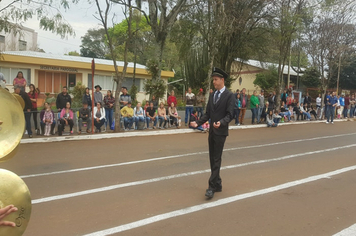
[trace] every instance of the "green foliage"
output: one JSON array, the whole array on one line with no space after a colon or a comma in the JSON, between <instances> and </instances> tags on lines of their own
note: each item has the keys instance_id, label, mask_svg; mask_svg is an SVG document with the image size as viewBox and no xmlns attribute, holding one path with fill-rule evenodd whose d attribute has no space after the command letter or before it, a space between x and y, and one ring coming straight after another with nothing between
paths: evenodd
<instances>
[{"instance_id":1,"label":"green foliage","mask_svg":"<svg viewBox=\"0 0 356 236\"><path fill-rule=\"evenodd\" d=\"M321 78L320 72L315 68L307 68L304 74L302 75L301 80L301 81L306 87L311 88L319 88L321 85L321 81L320 76Z\"/></svg>"},{"instance_id":2,"label":"green foliage","mask_svg":"<svg viewBox=\"0 0 356 236\"><path fill-rule=\"evenodd\" d=\"M272 67L267 70L267 71L257 74L256 73L256 78L253 83L254 85L258 86L262 89L267 91L271 90L275 90L278 86L278 72L276 68L274 67Z\"/></svg>"},{"instance_id":3,"label":"green foliage","mask_svg":"<svg viewBox=\"0 0 356 236\"><path fill-rule=\"evenodd\" d=\"M10 32L11 31L17 33L21 30L21 24L22 24L30 19L35 18L39 19L39 25L41 29L45 30L50 31L64 38L69 35L75 35L74 29L67 22L59 12L59 8L60 9L69 9L70 5L70 1L75 4L80 0L60 0L62 1L48 0L37 1L31 0L15 0L17 1L12 1L8 4L0 7L0 31ZM58 12L54 14L53 12ZM15 24L12 22L16 22Z\"/></svg>"},{"instance_id":4,"label":"green foliage","mask_svg":"<svg viewBox=\"0 0 356 236\"><path fill-rule=\"evenodd\" d=\"M354 53L351 63L341 67L340 75L339 86L342 89L352 90L356 89L356 56ZM334 88L338 87L337 86L337 74L336 74L331 77L331 78L329 82L329 87ZM335 70L337 70L336 65L334 69Z\"/></svg>"},{"instance_id":5,"label":"green foliage","mask_svg":"<svg viewBox=\"0 0 356 236\"><path fill-rule=\"evenodd\" d=\"M85 93L85 91L86 87L80 83L79 81L69 93L73 95L72 104L72 108L78 108L82 107L82 100Z\"/></svg>"},{"instance_id":6,"label":"green foliage","mask_svg":"<svg viewBox=\"0 0 356 236\"><path fill-rule=\"evenodd\" d=\"M134 106L136 106L137 102L137 97L138 89L136 85L134 84L133 84L130 89L129 92L129 93L131 97L132 102L132 106L136 105Z\"/></svg>"},{"instance_id":7,"label":"green foliage","mask_svg":"<svg viewBox=\"0 0 356 236\"><path fill-rule=\"evenodd\" d=\"M45 102L49 103L50 104L55 103L56 99L56 95L55 97L51 97L50 94L51 93L45 93L46 99L45 97Z\"/></svg>"},{"instance_id":8,"label":"green foliage","mask_svg":"<svg viewBox=\"0 0 356 236\"><path fill-rule=\"evenodd\" d=\"M105 35L105 31L103 27L99 29L89 29L87 32L82 38L81 43L82 41L80 52L81 56L86 57L104 59L108 58L109 50L108 46L106 42L107 42Z\"/></svg>"},{"instance_id":9,"label":"green foliage","mask_svg":"<svg viewBox=\"0 0 356 236\"><path fill-rule=\"evenodd\" d=\"M67 52L69 53L64 55L75 56L80 56L80 54L76 51L71 51L69 52Z\"/></svg>"},{"instance_id":10,"label":"green foliage","mask_svg":"<svg viewBox=\"0 0 356 236\"><path fill-rule=\"evenodd\" d=\"M164 80L160 79L152 80L154 79L150 79L146 80L144 85L144 89L146 92L146 93L150 95L150 97L151 99L153 95L157 98L155 99L159 99L163 98L166 92L166 84Z\"/></svg>"}]
</instances>

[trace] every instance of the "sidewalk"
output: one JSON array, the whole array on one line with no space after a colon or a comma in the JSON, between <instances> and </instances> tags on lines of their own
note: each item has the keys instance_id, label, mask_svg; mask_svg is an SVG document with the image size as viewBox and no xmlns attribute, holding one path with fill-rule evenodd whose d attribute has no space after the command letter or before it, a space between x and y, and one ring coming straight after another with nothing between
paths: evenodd
<instances>
[{"instance_id":1,"label":"sidewalk","mask_svg":"<svg viewBox=\"0 0 356 236\"><path fill-rule=\"evenodd\" d=\"M195 130L184 127L178 129L174 127L169 129L159 130L161 129L155 130L125 131L118 133L109 132L96 134L84 134L84 133L80 135L76 134L63 136L53 136L45 137L41 135L34 135L33 138L23 138L20 143L26 144L33 143L57 142L61 141L88 140L88 139L95 140L109 138L118 138L131 137L144 136L167 135L178 134L195 133L193 132L200 133L200 131ZM235 126L232 121L230 124L229 129L232 130L246 129L267 128L265 124L251 125L251 120L247 119L244 123L248 125ZM325 120L319 120L315 121L303 121L280 123L279 126L294 125L310 124L317 123L325 123ZM335 122L349 121L350 119L344 119L340 120L336 119Z\"/></svg>"}]
</instances>

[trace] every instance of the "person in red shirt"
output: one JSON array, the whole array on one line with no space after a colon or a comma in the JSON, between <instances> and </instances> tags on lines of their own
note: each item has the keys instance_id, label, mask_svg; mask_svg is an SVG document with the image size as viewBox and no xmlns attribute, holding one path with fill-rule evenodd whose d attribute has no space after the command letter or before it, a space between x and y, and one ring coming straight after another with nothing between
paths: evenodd
<instances>
[{"instance_id":1,"label":"person in red shirt","mask_svg":"<svg viewBox=\"0 0 356 236\"><path fill-rule=\"evenodd\" d=\"M177 100L174 93L174 89L173 91L172 89L171 94L168 98L167 103L169 104L174 103L175 108L177 105Z\"/></svg>"},{"instance_id":2,"label":"person in red shirt","mask_svg":"<svg viewBox=\"0 0 356 236\"><path fill-rule=\"evenodd\" d=\"M32 114L35 127L36 133L39 134L39 131L37 123L37 116L38 112L37 110L37 106L38 92L37 94L36 89L33 83L29 85L30 92L28 94L30 98L32 105L31 112ZM37 91L39 91L38 89Z\"/></svg>"}]
</instances>

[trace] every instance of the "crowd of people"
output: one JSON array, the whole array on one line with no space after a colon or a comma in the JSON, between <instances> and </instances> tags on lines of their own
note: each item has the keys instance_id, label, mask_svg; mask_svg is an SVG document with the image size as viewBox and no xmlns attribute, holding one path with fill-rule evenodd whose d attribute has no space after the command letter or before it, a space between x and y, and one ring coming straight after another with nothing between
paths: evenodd
<instances>
[{"instance_id":1,"label":"crowd of people","mask_svg":"<svg viewBox=\"0 0 356 236\"><path fill-rule=\"evenodd\" d=\"M242 91L237 90L234 95L235 99L235 106L234 113L235 125L243 125L246 109L250 105L252 116L252 124L266 123L268 127L277 127L280 122L288 122L302 120L310 121L312 119L317 120L326 119L326 123L333 122L336 113L338 119L349 118L354 118L356 107L355 94L349 95L350 94L336 96L335 92L327 92L322 103L322 97L320 93L315 99L311 98L308 93L299 101L295 98L294 98L291 90L284 90L280 97L280 106L277 106L277 99L276 92L270 92L266 98L262 89L258 95L256 90L250 98L246 95L246 89L242 89Z\"/></svg>"},{"instance_id":2,"label":"crowd of people","mask_svg":"<svg viewBox=\"0 0 356 236\"><path fill-rule=\"evenodd\" d=\"M71 107L72 99L66 86L62 87L62 92L58 94L56 101L57 112L52 111L50 104L45 103L42 111L38 112L37 101L40 91L34 84L29 84L29 92L25 93L27 82L20 70L13 82L15 93L19 94L25 102L24 112L26 124L26 132L31 139L32 135L31 123L35 125L35 132L46 136L53 135L56 125L58 125L58 135L62 134L66 127L69 127L69 133L73 134L74 121L77 117L78 135L84 129L87 133L91 132L91 123L94 119L95 132L99 133L103 130L114 129L115 123L113 115L115 108L115 98L109 89L103 97L101 85L96 85L93 100L87 87L82 99L82 106L76 114ZM252 118L252 124L266 123L268 127L277 127L279 123L301 120L326 119L326 123L333 123L335 116L339 119L346 118L353 118L356 110L355 94L342 94L337 96L335 92L325 94L323 103L321 93L313 100L308 93L299 101L293 95L291 90L284 90L280 97L280 106L277 106L277 97L276 92L272 92L265 96L264 90L260 90L259 95L255 90L250 97L245 88L234 93L235 100L233 118L237 126L244 125L246 110L251 108ZM177 99L173 90L168 97L166 106L158 101L154 96L143 104L139 103L133 108L131 98L126 87L122 87L119 104L122 119L121 123L125 131L141 129L165 129L169 127L181 128L182 119L178 114ZM200 119L203 115L206 103L203 89L199 89L196 96L189 87L185 96L185 126L192 128L189 123ZM208 122L194 129L206 132L209 128ZM37 121L38 113L40 113L39 125ZM93 109L95 117L91 118ZM3 82L5 77L1 73ZM31 114L33 119L32 123Z\"/></svg>"}]
</instances>

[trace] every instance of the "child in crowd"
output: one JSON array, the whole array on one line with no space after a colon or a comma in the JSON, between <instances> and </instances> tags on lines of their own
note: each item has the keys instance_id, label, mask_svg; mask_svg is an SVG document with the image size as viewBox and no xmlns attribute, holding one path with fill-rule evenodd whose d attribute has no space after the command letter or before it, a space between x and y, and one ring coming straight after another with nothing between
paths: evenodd
<instances>
[{"instance_id":1,"label":"child in crowd","mask_svg":"<svg viewBox=\"0 0 356 236\"><path fill-rule=\"evenodd\" d=\"M279 111L277 109L273 115L273 110L270 110L268 115L266 117L267 123L267 127L277 127L279 122L282 117L279 114L278 116Z\"/></svg>"},{"instance_id":2,"label":"child in crowd","mask_svg":"<svg viewBox=\"0 0 356 236\"><path fill-rule=\"evenodd\" d=\"M45 132L44 136L50 136L51 126L53 122L53 114L50 107L48 106L45 112L43 117L43 121L45 124Z\"/></svg>"},{"instance_id":3,"label":"child in crowd","mask_svg":"<svg viewBox=\"0 0 356 236\"><path fill-rule=\"evenodd\" d=\"M190 117L190 122L198 121L199 120L198 115L198 114L197 110L193 110L193 111ZM202 126L198 126L197 128L194 128L189 125L189 128L195 129L199 130L203 132L206 132Z\"/></svg>"},{"instance_id":4,"label":"child in crowd","mask_svg":"<svg viewBox=\"0 0 356 236\"><path fill-rule=\"evenodd\" d=\"M202 127L203 129L208 131L210 127L209 121L208 121L206 122L202 125Z\"/></svg>"}]
</instances>

